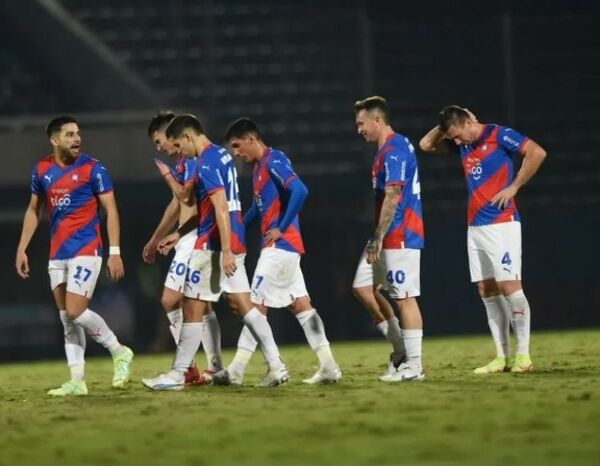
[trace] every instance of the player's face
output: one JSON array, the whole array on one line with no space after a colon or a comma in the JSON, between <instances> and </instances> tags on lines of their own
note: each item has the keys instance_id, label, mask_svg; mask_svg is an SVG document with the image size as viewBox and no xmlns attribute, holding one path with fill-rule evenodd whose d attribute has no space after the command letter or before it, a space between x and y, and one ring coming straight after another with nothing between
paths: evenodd
<instances>
[{"instance_id":1,"label":"player's face","mask_svg":"<svg viewBox=\"0 0 600 466\"><path fill-rule=\"evenodd\" d=\"M365 110L361 110L356 114L356 118L357 132L368 142L378 142L380 117L372 113Z\"/></svg>"},{"instance_id":2,"label":"player's face","mask_svg":"<svg viewBox=\"0 0 600 466\"><path fill-rule=\"evenodd\" d=\"M452 140L456 145L467 144L465 145L472 144L477 139L478 133L473 121L469 119L466 119L463 125L451 125L448 129L446 133L446 138Z\"/></svg>"},{"instance_id":3,"label":"player's face","mask_svg":"<svg viewBox=\"0 0 600 466\"><path fill-rule=\"evenodd\" d=\"M165 131L155 131L152 136L152 140L155 145L157 151L161 152L170 157L177 155L178 151L177 150L166 136Z\"/></svg>"},{"instance_id":4,"label":"player's face","mask_svg":"<svg viewBox=\"0 0 600 466\"><path fill-rule=\"evenodd\" d=\"M194 157L198 154L195 147L192 139L188 133L184 132L180 137L176 138L169 138L168 141L174 148L177 152L187 157Z\"/></svg>"},{"instance_id":5,"label":"player's face","mask_svg":"<svg viewBox=\"0 0 600 466\"><path fill-rule=\"evenodd\" d=\"M63 157L70 158L75 158L79 156L81 147L82 137L78 125L75 123L67 123L61 126L60 132L54 134L51 138L51 143Z\"/></svg>"},{"instance_id":6,"label":"player's face","mask_svg":"<svg viewBox=\"0 0 600 466\"><path fill-rule=\"evenodd\" d=\"M249 135L243 138L234 137L230 139L229 143L231 150L233 156L240 158L247 163L252 163L256 161L260 153L260 148L257 143L256 139L253 136Z\"/></svg>"}]
</instances>

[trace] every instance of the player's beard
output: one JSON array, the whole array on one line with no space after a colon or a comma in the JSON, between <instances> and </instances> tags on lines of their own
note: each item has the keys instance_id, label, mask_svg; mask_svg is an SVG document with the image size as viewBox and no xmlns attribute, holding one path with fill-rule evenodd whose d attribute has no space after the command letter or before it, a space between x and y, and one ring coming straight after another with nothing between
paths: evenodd
<instances>
[{"instance_id":1,"label":"player's beard","mask_svg":"<svg viewBox=\"0 0 600 466\"><path fill-rule=\"evenodd\" d=\"M70 147L63 147L59 148L59 157L63 163L68 164L73 163L75 160L79 155L79 153L80 149L75 150Z\"/></svg>"}]
</instances>

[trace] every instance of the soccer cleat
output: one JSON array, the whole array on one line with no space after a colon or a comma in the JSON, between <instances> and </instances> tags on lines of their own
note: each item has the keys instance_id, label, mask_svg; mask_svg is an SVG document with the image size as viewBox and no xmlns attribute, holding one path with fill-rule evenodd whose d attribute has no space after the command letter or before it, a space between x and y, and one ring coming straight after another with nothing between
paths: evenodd
<instances>
[{"instance_id":1,"label":"soccer cleat","mask_svg":"<svg viewBox=\"0 0 600 466\"><path fill-rule=\"evenodd\" d=\"M226 386L230 386L239 387L243 385L244 376L245 375L233 372L226 368L211 375L209 379L211 383L215 385Z\"/></svg>"},{"instance_id":2,"label":"soccer cleat","mask_svg":"<svg viewBox=\"0 0 600 466\"><path fill-rule=\"evenodd\" d=\"M76 395L74 396L83 395L87 395L88 393L87 387L85 381L77 381L71 380L61 385L61 387L54 389L48 390L47 394L51 396L67 396Z\"/></svg>"},{"instance_id":3,"label":"soccer cleat","mask_svg":"<svg viewBox=\"0 0 600 466\"><path fill-rule=\"evenodd\" d=\"M340 382L342 378L342 372L337 365L333 370L326 370L323 368L321 368L314 373L311 377L303 380L302 382L306 384L312 385L321 384L334 384Z\"/></svg>"},{"instance_id":4,"label":"soccer cleat","mask_svg":"<svg viewBox=\"0 0 600 466\"><path fill-rule=\"evenodd\" d=\"M124 388L127 383L130 379L130 365L133 359L134 353L130 348L123 346L123 350L119 352L119 354L113 357L114 373L112 383L112 388Z\"/></svg>"},{"instance_id":5,"label":"soccer cleat","mask_svg":"<svg viewBox=\"0 0 600 466\"><path fill-rule=\"evenodd\" d=\"M282 365L281 367L275 370L269 369L263 379L256 387L264 388L275 387L287 383L290 379L289 374L285 365Z\"/></svg>"},{"instance_id":6,"label":"soccer cleat","mask_svg":"<svg viewBox=\"0 0 600 466\"><path fill-rule=\"evenodd\" d=\"M186 385L198 386L207 385L212 383L212 376L216 373L207 369L201 373L196 366L195 367L191 367L185 372L184 376Z\"/></svg>"},{"instance_id":7,"label":"soccer cleat","mask_svg":"<svg viewBox=\"0 0 600 466\"><path fill-rule=\"evenodd\" d=\"M161 374L156 377L152 378L146 378L142 379L142 384L151 389L155 391L176 391L183 390L184 386L184 379L177 380L169 373Z\"/></svg>"},{"instance_id":8,"label":"soccer cleat","mask_svg":"<svg viewBox=\"0 0 600 466\"><path fill-rule=\"evenodd\" d=\"M515 358L510 369L510 373L524 373L529 372L533 370L533 365L529 355L527 354L518 354Z\"/></svg>"},{"instance_id":9,"label":"soccer cleat","mask_svg":"<svg viewBox=\"0 0 600 466\"><path fill-rule=\"evenodd\" d=\"M476 368L474 371L475 374L488 374L506 372L510 371L509 358L498 356L488 364L484 366Z\"/></svg>"},{"instance_id":10,"label":"soccer cleat","mask_svg":"<svg viewBox=\"0 0 600 466\"><path fill-rule=\"evenodd\" d=\"M414 367L406 363L402 363L394 372L388 373L380 377L381 381L390 383L391 382L399 382L420 381L424 379L425 377L422 367Z\"/></svg>"}]
</instances>

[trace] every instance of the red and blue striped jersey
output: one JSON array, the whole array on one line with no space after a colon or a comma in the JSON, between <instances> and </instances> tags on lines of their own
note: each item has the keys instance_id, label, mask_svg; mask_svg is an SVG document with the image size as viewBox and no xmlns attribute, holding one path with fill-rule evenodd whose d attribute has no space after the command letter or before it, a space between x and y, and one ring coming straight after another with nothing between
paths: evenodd
<instances>
[{"instance_id":1,"label":"red and blue striped jersey","mask_svg":"<svg viewBox=\"0 0 600 466\"><path fill-rule=\"evenodd\" d=\"M466 180L468 195L468 226L479 226L521 220L513 198L503 210L489 203L497 193L510 185L514 177L514 169L512 155L517 152L523 154L522 149L529 139L510 128L488 123L483 128L482 132L478 139L471 145L460 145L459 149Z\"/></svg>"},{"instance_id":2,"label":"red and blue striped jersey","mask_svg":"<svg viewBox=\"0 0 600 466\"><path fill-rule=\"evenodd\" d=\"M210 143L202 151L195 160L195 186L197 201L199 222L198 231L198 238L195 245L195 249L205 249L215 251L221 251L221 243L213 205L210 199L210 195L219 190L225 190L230 215L231 231L231 249L234 254L246 253L245 230L242 218L236 167L232 158L225 148Z\"/></svg>"},{"instance_id":3,"label":"red and blue striped jersey","mask_svg":"<svg viewBox=\"0 0 600 466\"><path fill-rule=\"evenodd\" d=\"M196 157L186 157L182 155L179 155L174 171L172 168L171 172L173 176L179 183L184 185L193 182L196 174L196 164L195 166Z\"/></svg>"},{"instance_id":4,"label":"red and blue striped jersey","mask_svg":"<svg viewBox=\"0 0 600 466\"><path fill-rule=\"evenodd\" d=\"M254 202L260 213L262 239L260 244L265 247L264 235L271 229L277 228L286 211L289 198L288 185L299 176L294 172L290 159L282 152L271 148L267 148L262 159L254 165L253 174L253 186ZM282 237L275 242L274 247L303 255L304 251L298 216L297 214L294 219L282 234Z\"/></svg>"},{"instance_id":5,"label":"red and blue striped jersey","mask_svg":"<svg viewBox=\"0 0 600 466\"><path fill-rule=\"evenodd\" d=\"M46 204L50 219L50 260L70 259L77 256L89 256L102 255L102 245L98 213L99 207L98 195L110 192L113 188L111 179L105 167L97 160L86 154L80 154L73 164L63 166L57 163L54 155L47 156L36 164L32 173L31 190L33 194L46 196Z\"/></svg>"},{"instance_id":6,"label":"red and blue striped jersey","mask_svg":"<svg viewBox=\"0 0 600 466\"><path fill-rule=\"evenodd\" d=\"M407 138L394 132L378 150L372 166L372 178L376 204L375 221L378 224L386 186L401 185L401 199L397 206L391 225L384 238L382 248L387 249L398 249L405 248L420 249L424 247L424 230L417 160L414 147Z\"/></svg>"}]
</instances>

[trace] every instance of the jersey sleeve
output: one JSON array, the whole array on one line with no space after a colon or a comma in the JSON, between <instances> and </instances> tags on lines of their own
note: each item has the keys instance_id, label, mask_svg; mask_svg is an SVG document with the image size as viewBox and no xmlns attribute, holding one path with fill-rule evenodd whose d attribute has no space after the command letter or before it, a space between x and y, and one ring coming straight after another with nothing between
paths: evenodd
<instances>
[{"instance_id":1,"label":"jersey sleeve","mask_svg":"<svg viewBox=\"0 0 600 466\"><path fill-rule=\"evenodd\" d=\"M31 178L31 190L32 194L37 194L35 195L43 194L43 187L40 179L38 170L38 166L37 165L33 168Z\"/></svg>"},{"instance_id":2,"label":"jersey sleeve","mask_svg":"<svg viewBox=\"0 0 600 466\"><path fill-rule=\"evenodd\" d=\"M505 127L501 127L497 135L497 141L499 146L505 149L508 153L512 154L516 152L523 154L522 150L524 145L530 139L522 135L511 128Z\"/></svg>"},{"instance_id":3,"label":"jersey sleeve","mask_svg":"<svg viewBox=\"0 0 600 466\"><path fill-rule=\"evenodd\" d=\"M186 158L184 162L184 166L183 175L181 181L184 185L191 183L193 183L197 175L197 168L196 163L197 159L195 158Z\"/></svg>"},{"instance_id":4,"label":"jersey sleeve","mask_svg":"<svg viewBox=\"0 0 600 466\"><path fill-rule=\"evenodd\" d=\"M92 192L97 195L102 194L109 192L113 190L113 186L111 178L106 168L100 163L96 163L91 173Z\"/></svg>"},{"instance_id":5,"label":"jersey sleeve","mask_svg":"<svg viewBox=\"0 0 600 466\"><path fill-rule=\"evenodd\" d=\"M219 161L212 158L207 158L197 162L198 166L196 171L201 178L209 195L218 190L225 188L225 184L219 169Z\"/></svg>"},{"instance_id":6,"label":"jersey sleeve","mask_svg":"<svg viewBox=\"0 0 600 466\"><path fill-rule=\"evenodd\" d=\"M385 180L385 186L390 186L397 185L404 186L407 182L407 154L403 151L399 150L395 150L387 153L384 160Z\"/></svg>"},{"instance_id":7,"label":"jersey sleeve","mask_svg":"<svg viewBox=\"0 0 600 466\"><path fill-rule=\"evenodd\" d=\"M291 162L284 154L274 154L268 162L268 170L273 180L283 188L287 188L288 186L293 180L298 179L298 175L294 171L292 167Z\"/></svg>"}]
</instances>

